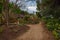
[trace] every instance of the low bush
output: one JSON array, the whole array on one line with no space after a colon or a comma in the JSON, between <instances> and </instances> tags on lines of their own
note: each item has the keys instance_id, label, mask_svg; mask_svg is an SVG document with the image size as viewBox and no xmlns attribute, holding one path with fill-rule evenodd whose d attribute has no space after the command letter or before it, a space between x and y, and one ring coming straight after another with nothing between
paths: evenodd
<instances>
[{"instance_id":1,"label":"low bush","mask_svg":"<svg viewBox=\"0 0 60 40\"><path fill-rule=\"evenodd\" d=\"M45 22L46 23L46 27L47 27L49 31L51 31L54 36L55 36L56 40L60 40L60 20L58 19L47 17L49 18L45 17L42 17L42 18Z\"/></svg>"}]
</instances>

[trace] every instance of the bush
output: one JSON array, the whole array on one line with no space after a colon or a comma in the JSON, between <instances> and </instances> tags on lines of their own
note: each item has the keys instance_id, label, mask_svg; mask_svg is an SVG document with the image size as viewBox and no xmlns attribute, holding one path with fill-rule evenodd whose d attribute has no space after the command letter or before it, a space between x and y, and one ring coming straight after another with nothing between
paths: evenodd
<instances>
[{"instance_id":1,"label":"bush","mask_svg":"<svg viewBox=\"0 0 60 40\"><path fill-rule=\"evenodd\" d=\"M45 22L46 23L46 27L47 27L49 31L51 31L57 40L59 40L60 38L60 23L59 19L51 18L42 17L42 18Z\"/></svg>"}]
</instances>

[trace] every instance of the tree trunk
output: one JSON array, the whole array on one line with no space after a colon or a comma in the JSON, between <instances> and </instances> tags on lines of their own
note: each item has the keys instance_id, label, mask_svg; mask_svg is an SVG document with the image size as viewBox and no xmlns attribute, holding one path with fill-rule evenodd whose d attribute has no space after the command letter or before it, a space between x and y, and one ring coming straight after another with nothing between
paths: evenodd
<instances>
[{"instance_id":1,"label":"tree trunk","mask_svg":"<svg viewBox=\"0 0 60 40\"><path fill-rule=\"evenodd\" d=\"M9 5L9 0L4 0L3 5L3 9L4 13L3 11L4 18L6 22L6 26L8 27L8 22L9 16L8 18L9 14L9 9L8 5L9 7L8 3Z\"/></svg>"}]
</instances>

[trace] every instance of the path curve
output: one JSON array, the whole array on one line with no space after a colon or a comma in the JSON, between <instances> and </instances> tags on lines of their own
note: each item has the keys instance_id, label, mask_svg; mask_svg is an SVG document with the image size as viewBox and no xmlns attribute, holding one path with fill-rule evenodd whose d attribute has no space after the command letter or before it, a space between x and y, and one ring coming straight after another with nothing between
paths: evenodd
<instances>
[{"instance_id":1,"label":"path curve","mask_svg":"<svg viewBox=\"0 0 60 40\"><path fill-rule=\"evenodd\" d=\"M43 24L42 26L40 22L39 24L31 25L26 25L30 27L30 31L29 29L28 32L27 32L21 36L19 36L15 39L13 40L54 40L53 36L51 34L48 30L43 27Z\"/></svg>"}]
</instances>

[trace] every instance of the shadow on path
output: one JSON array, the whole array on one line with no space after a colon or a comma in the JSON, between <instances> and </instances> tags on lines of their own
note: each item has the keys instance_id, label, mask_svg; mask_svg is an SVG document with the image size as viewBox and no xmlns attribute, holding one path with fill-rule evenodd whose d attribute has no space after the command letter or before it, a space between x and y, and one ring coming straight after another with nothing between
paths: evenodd
<instances>
[{"instance_id":1,"label":"shadow on path","mask_svg":"<svg viewBox=\"0 0 60 40\"><path fill-rule=\"evenodd\" d=\"M2 33L0 33L0 40L12 40L18 37L19 36L21 36L25 33L30 29L29 26L23 25L24 26L13 25L9 25L9 28L6 28L5 26L5 31Z\"/></svg>"}]
</instances>

